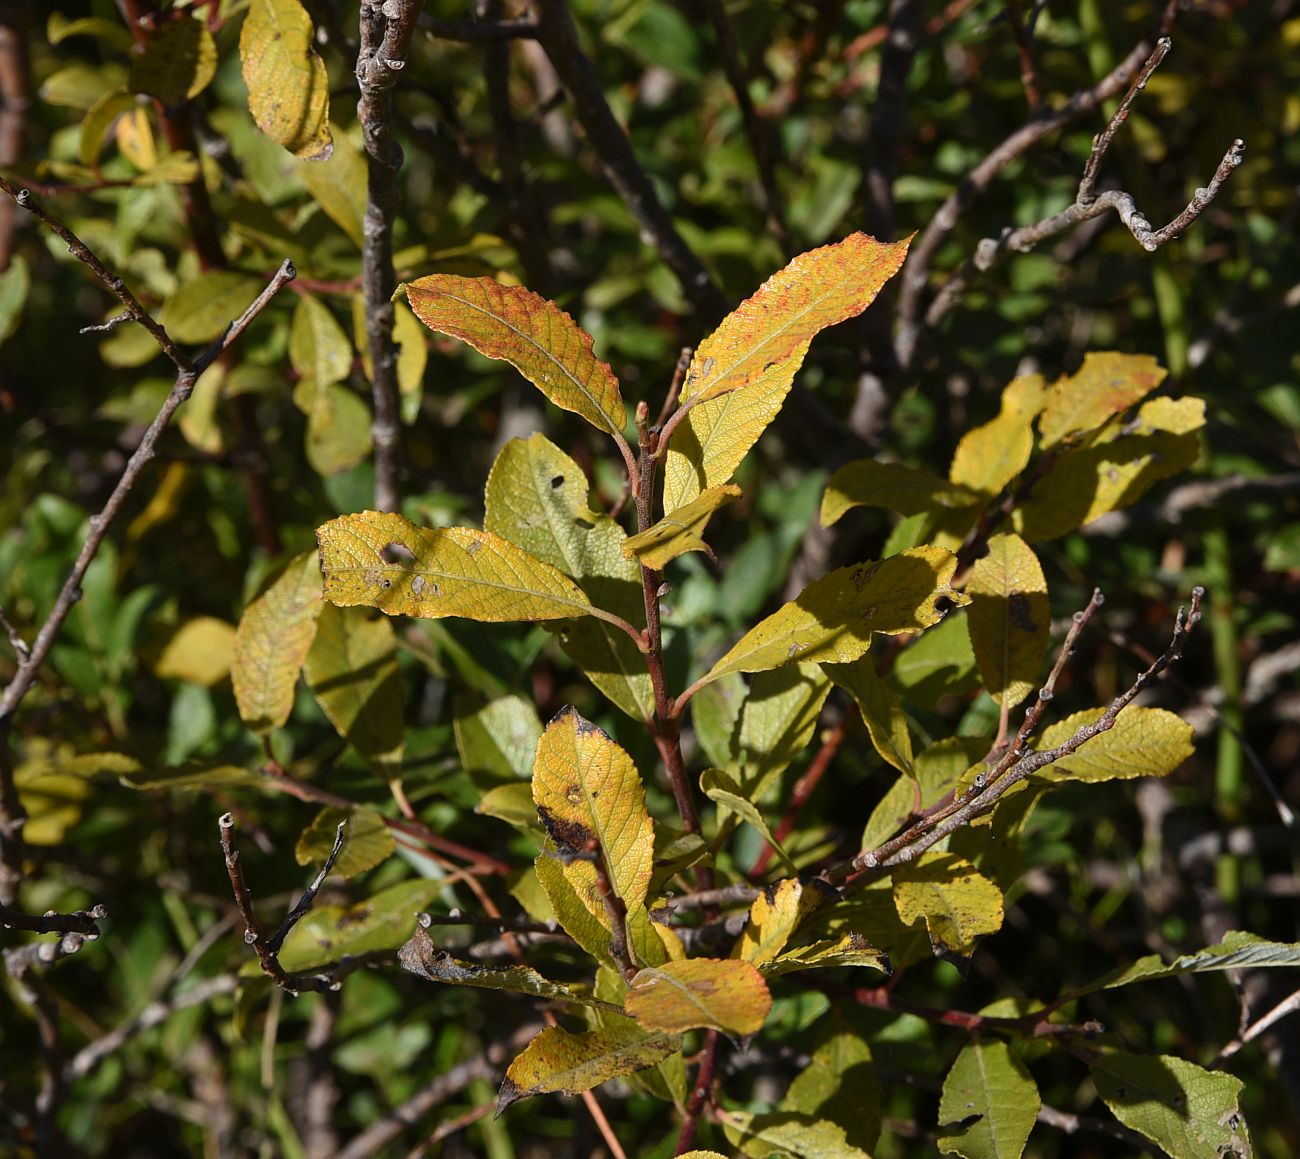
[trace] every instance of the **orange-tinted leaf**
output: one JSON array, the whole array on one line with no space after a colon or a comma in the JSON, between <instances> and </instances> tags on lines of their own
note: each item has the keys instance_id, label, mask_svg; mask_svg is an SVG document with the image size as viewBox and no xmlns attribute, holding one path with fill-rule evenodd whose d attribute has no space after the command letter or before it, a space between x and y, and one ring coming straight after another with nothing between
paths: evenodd
<instances>
[{"instance_id":1,"label":"orange-tinted leaf","mask_svg":"<svg viewBox=\"0 0 1300 1159\"><path fill-rule=\"evenodd\" d=\"M1099 428L1112 417L1127 410L1157 387L1167 374L1151 356L1105 352L1087 354L1078 373L1061 378L1050 388L1039 419L1040 445L1045 449L1077 436L1083 436Z\"/></svg>"},{"instance_id":2,"label":"orange-tinted leaf","mask_svg":"<svg viewBox=\"0 0 1300 1159\"><path fill-rule=\"evenodd\" d=\"M431 329L460 339L488 357L508 361L555 405L579 415L598 428L621 437L627 413L610 366L593 355L593 338L557 305L521 287L503 285L490 278L469 278L436 273L406 285L407 298L416 315Z\"/></svg>"},{"instance_id":3,"label":"orange-tinted leaf","mask_svg":"<svg viewBox=\"0 0 1300 1159\"><path fill-rule=\"evenodd\" d=\"M771 995L759 971L748 961L696 958L667 962L659 967L642 969L631 982L625 1002L625 1009L647 1030L681 1032L695 1028L713 1028L729 1035L746 1037L760 1030L772 1005Z\"/></svg>"},{"instance_id":4,"label":"orange-tinted leaf","mask_svg":"<svg viewBox=\"0 0 1300 1159\"><path fill-rule=\"evenodd\" d=\"M664 511L671 512L691 501L704 489L726 482L779 409L812 339L820 330L861 313L901 266L911 239L884 244L860 232L841 241L801 255L772 277L697 347L683 387L681 401L697 403L671 436L665 464Z\"/></svg>"}]
</instances>

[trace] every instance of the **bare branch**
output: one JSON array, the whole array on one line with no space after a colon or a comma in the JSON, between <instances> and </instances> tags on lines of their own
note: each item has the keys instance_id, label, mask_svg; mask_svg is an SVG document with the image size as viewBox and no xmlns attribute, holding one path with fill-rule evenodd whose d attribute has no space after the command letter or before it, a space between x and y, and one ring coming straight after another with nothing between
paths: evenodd
<instances>
[{"instance_id":1,"label":"bare branch","mask_svg":"<svg viewBox=\"0 0 1300 1159\"><path fill-rule=\"evenodd\" d=\"M360 8L360 49L355 70L361 92L358 111L368 163L367 205L364 219L363 288L366 330L371 363L376 509L391 512L400 505L400 405L396 370L397 350L393 338L395 311L391 300L397 284L393 263L392 228L398 200L397 175L404 157L392 129L392 91L405 64L421 0L362 0Z\"/></svg>"},{"instance_id":2,"label":"bare branch","mask_svg":"<svg viewBox=\"0 0 1300 1159\"><path fill-rule=\"evenodd\" d=\"M635 155L627 135L610 108L590 60L582 51L566 0L537 0L538 39L573 100L576 114L608 178L643 232L643 237L657 249L662 260L680 280L685 297L712 322L727 312L731 305L706 268L684 241Z\"/></svg>"}]
</instances>

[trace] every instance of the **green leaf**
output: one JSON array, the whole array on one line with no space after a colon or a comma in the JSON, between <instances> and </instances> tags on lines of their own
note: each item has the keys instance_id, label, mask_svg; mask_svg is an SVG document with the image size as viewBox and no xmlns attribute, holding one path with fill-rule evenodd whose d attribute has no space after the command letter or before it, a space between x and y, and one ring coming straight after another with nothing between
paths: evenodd
<instances>
[{"instance_id":1,"label":"green leaf","mask_svg":"<svg viewBox=\"0 0 1300 1159\"><path fill-rule=\"evenodd\" d=\"M1040 443L1044 450L1098 430L1113 416L1123 413L1161 384L1167 373L1151 356L1122 354L1115 352L1093 352L1086 354L1077 374L1062 377L1049 388L1039 419Z\"/></svg>"},{"instance_id":2,"label":"green leaf","mask_svg":"<svg viewBox=\"0 0 1300 1159\"><path fill-rule=\"evenodd\" d=\"M105 94L86 112L81 125L79 159L84 166L92 167L98 164L105 136L112 125L122 114L137 107L138 97L133 93L120 88Z\"/></svg>"},{"instance_id":3,"label":"green leaf","mask_svg":"<svg viewBox=\"0 0 1300 1159\"><path fill-rule=\"evenodd\" d=\"M900 920L909 926L923 919L936 955L951 954L967 957L973 952L977 937L997 932L1003 923L1003 897L1000 890L966 861L948 853L929 851L914 861L895 867L892 872L893 897Z\"/></svg>"},{"instance_id":4,"label":"green leaf","mask_svg":"<svg viewBox=\"0 0 1300 1159\"><path fill-rule=\"evenodd\" d=\"M1019 536L1003 534L989 538L987 554L975 562L964 589L971 601L966 613L972 648L984 685L996 703L1014 708L1037 687L1050 637L1050 607L1046 581L1036 555Z\"/></svg>"},{"instance_id":5,"label":"green leaf","mask_svg":"<svg viewBox=\"0 0 1300 1159\"><path fill-rule=\"evenodd\" d=\"M712 668L705 679L712 681L730 672L767 670L793 662L852 662L868 651L873 633L895 634L919 630L939 622L943 614L935 605L940 598L960 606L967 600L949 586L956 566L956 556L942 548L918 547L876 563L841 568L810 584L801 595L755 626Z\"/></svg>"},{"instance_id":6,"label":"green leaf","mask_svg":"<svg viewBox=\"0 0 1300 1159\"><path fill-rule=\"evenodd\" d=\"M100 17L70 18L61 13L54 12L48 16L46 36L51 46L57 46L70 37L80 35L93 37L121 53L129 53L133 45L131 34L119 19L108 19Z\"/></svg>"},{"instance_id":7,"label":"green leaf","mask_svg":"<svg viewBox=\"0 0 1300 1159\"><path fill-rule=\"evenodd\" d=\"M417 914L446 888L441 881L413 880L394 885L353 906L315 904L287 936L280 953L280 964L290 973L309 970L350 957L390 950L402 945L416 928Z\"/></svg>"},{"instance_id":8,"label":"green leaf","mask_svg":"<svg viewBox=\"0 0 1300 1159\"><path fill-rule=\"evenodd\" d=\"M294 557L279 577L245 609L236 633L231 673L235 697L241 718L252 731L263 734L284 726L293 707L296 682L317 630L316 621L322 609L320 567L316 551Z\"/></svg>"},{"instance_id":9,"label":"green leaf","mask_svg":"<svg viewBox=\"0 0 1300 1159\"><path fill-rule=\"evenodd\" d=\"M303 160L322 161L330 159L332 143L329 121L329 80L325 66L313 47L313 30L310 17L299 0L252 0L239 39L244 82L249 90L249 109L261 132Z\"/></svg>"},{"instance_id":10,"label":"green leaf","mask_svg":"<svg viewBox=\"0 0 1300 1159\"><path fill-rule=\"evenodd\" d=\"M876 1145L881 1129L881 1092L866 1037L849 1029L841 1012L834 1007L821 1026L817 1044L807 1065L796 1073L779 1107L780 1111L832 1122L843 1129L847 1143L869 1153Z\"/></svg>"},{"instance_id":11,"label":"green leaf","mask_svg":"<svg viewBox=\"0 0 1300 1159\"><path fill-rule=\"evenodd\" d=\"M1077 780L1092 782L1148 776L1164 776L1172 772L1194 753L1191 724L1166 710L1129 705L1119 713L1112 728L1089 739L1074 753L1038 771L1035 776L1050 780ZM1046 729L1034 746L1042 752L1063 744L1080 729L1100 718L1105 710L1098 708L1076 713Z\"/></svg>"},{"instance_id":12,"label":"green leaf","mask_svg":"<svg viewBox=\"0 0 1300 1159\"><path fill-rule=\"evenodd\" d=\"M290 362L299 375L312 378L318 389L344 380L350 372L353 358L352 347L342 327L328 308L314 295L305 292L299 296L291 324L288 350Z\"/></svg>"},{"instance_id":13,"label":"green leaf","mask_svg":"<svg viewBox=\"0 0 1300 1159\"><path fill-rule=\"evenodd\" d=\"M472 707L463 696L456 701L453 717L453 726L457 748L462 764L470 773L481 772L503 779L516 778L526 781L531 775L537 744L544 730L531 701L509 694Z\"/></svg>"},{"instance_id":14,"label":"green leaf","mask_svg":"<svg viewBox=\"0 0 1300 1159\"><path fill-rule=\"evenodd\" d=\"M631 537L623 543L623 552L630 559L634 558L643 566L660 572L671 560L684 553L702 551L714 558L711 550L701 538L714 512L741 495L741 489L731 483L708 488L690 502L676 509L645 531Z\"/></svg>"},{"instance_id":15,"label":"green leaf","mask_svg":"<svg viewBox=\"0 0 1300 1159\"><path fill-rule=\"evenodd\" d=\"M408 971L427 980L449 985L459 985L524 994L574 1006L618 1009L588 995L577 992L568 986L548 979L529 966L521 965L502 967L460 961L447 951L439 949L426 929L417 925L397 954L401 965ZM415 925L415 915L412 911L410 924Z\"/></svg>"},{"instance_id":16,"label":"green leaf","mask_svg":"<svg viewBox=\"0 0 1300 1159\"><path fill-rule=\"evenodd\" d=\"M1268 941L1248 932L1230 930L1219 944L1178 957L1167 965L1159 955L1149 955L1128 966L1106 975L1078 993L1089 993L1102 989L1111 989L1139 982L1175 977L1185 974L1268 968L1300 968L1300 943L1281 943Z\"/></svg>"},{"instance_id":17,"label":"green leaf","mask_svg":"<svg viewBox=\"0 0 1300 1159\"><path fill-rule=\"evenodd\" d=\"M842 1127L834 1123L808 1116L779 1111L758 1115L745 1112L719 1112L718 1117L729 1139L742 1148L744 1155L758 1158L769 1155L792 1156L796 1159L872 1159L868 1153L850 1144Z\"/></svg>"},{"instance_id":18,"label":"green leaf","mask_svg":"<svg viewBox=\"0 0 1300 1159\"><path fill-rule=\"evenodd\" d=\"M591 840L597 841L614 890L631 913L643 906L653 866L653 831L641 779L631 758L608 735L568 707L549 723L538 745L533 774L533 794L540 818L564 860L582 854ZM576 859L566 862L563 871L589 909L603 924L607 921L604 905L598 892L595 868L589 860Z\"/></svg>"},{"instance_id":19,"label":"green leaf","mask_svg":"<svg viewBox=\"0 0 1300 1159\"><path fill-rule=\"evenodd\" d=\"M1033 449L1032 423L1042 407L1047 390L1042 375L1035 374L1016 378L1003 390L1000 413L992 421L968 431L958 443L950 468L951 482L988 496L996 495L1028 465Z\"/></svg>"},{"instance_id":20,"label":"green leaf","mask_svg":"<svg viewBox=\"0 0 1300 1159\"><path fill-rule=\"evenodd\" d=\"M850 509L861 506L888 508L906 517L940 509L954 509L975 506L981 497L967 488L950 482L927 470L909 467L898 463L883 463L872 460L861 460L847 464L836 471L827 484L822 501L820 519L824 528L833 525Z\"/></svg>"},{"instance_id":21,"label":"green leaf","mask_svg":"<svg viewBox=\"0 0 1300 1159\"><path fill-rule=\"evenodd\" d=\"M323 711L338 732L380 777L391 780L400 774L404 751L404 691L396 657L396 636L388 619L326 605L318 618L316 636L305 661L304 675Z\"/></svg>"},{"instance_id":22,"label":"green leaf","mask_svg":"<svg viewBox=\"0 0 1300 1159\"><path fill-rule=\"evenodd\" d=\"M670 514L709 488L726 482L780 407L812 339L823 329L863 312L903 263L910 240L886 244L857 232L838 243L801 254L730 314L696 349L682 389L681 402L694 406L671 436L665 461L664 510Z\"/></svg>"},{"instance_id":23,"label":"green leaf","mask_svg":"<svg viewBox=\"0 0 1300 1159\"><path fill-rule=\"evenodd\" d=\"M486 622L533 621L595 613L583 592L559 571L492 533L466 528L424 529L392 513L367 512L339 517L317 529L326 600L342 606L362 604L379 608L388 614L435 618L458 616Z\"/></svg>"},{"instance_id":24,"label":"green leaf","mask_svg":"<svg viewBox=\"0 0 1300 1159\"><path fill-rule=\"evenodd\" d=\"M333 846L339 822L347 820L342 847L331 871L343 877L351 877L372 868L388 858L396 848L393 835L378 812L368 807L347 809L331 806L321 810L300 836L295 848L295 858L300 866L325 861Z\"/></svg>"},{"instance_id":25,"label":"green leaf","mask_svg":"<svg viewBox=\"0 0 1300 1159\"><path fill-rule=\"evenodd\" d=\"M205 23L192 17L182 16L158 23L149 33L144 50L133 57L128 84L131 91L156 97L168 109L173 109L202 92L212 80L217 68L217 47Z\"/></svg>"},{"instance_id":26,"label":"green leaf","mask_svg":"<svg viewBox=\"0 0 1300 1159\"><path fill-rule=\"evenodd\" d=\"M175 789L216 789L265 786L265 779L256 773L242 767L223 763L193 761L169 768L144 767L139 771L121 775L119 779L125 787L140 790Z\"/></svg>"},{"instance_id":27,"label":"green leaf","mask_svg":"<svg viewBox=\"0 0 1300 1159\"><path fill-rule=\"evenodd\" d=\"M1097 1092L1120 1121L1150 1140L1174 1159L1205 1159L1222 1155L1248 1159L1252 1152L1249 1132L1238 1102L1245 1083L1230 1074L1208 1071L1192 1063L1169 1056L1142 1056L1115 1050L1102 1053L1090 1059Z\"/></svg>"},{"instance_id":28,"label":"green leaf","mask_svg":"<svg viewBox=\"0 0 1300 1159\"><path fill-rule=\"evenodd\" d=\"M0 343L11 336L18 327L27 298L30 285L30 274L26 260L19 254L13 254L10 259L9 267L0 273Z\"/></svg>"},{"instance_id":29,"label":"green leaf","mask_svg":"<svg viewBox=\"0 0 1300 1159\"><path fill-rule=\"evenodd\" d=\"M740 760L738 721L750 692L744 680L738 673L702 687L690 702L691 717L697 740L709 762L717 767L725 767Z\"/></svg>"},{"instance_id":30,"label":"green leaf","mask_svg":"<svg viewBox=\"0 0 1300 1159\"><path fill-rule=\"evenodd\" d=\"M898 699L877 673L873 659L869 655L852 664L839 665L827 664L822 666L825 673L834 683L849 693L857 704L876 751L884 761L904 774L911 775L913 762L912 739L905 714Z\"/></svg>"},{"instance_id":31,"label":"green leaf","mask_svg":"<svg viewBox=\"0 0 1300 1159\"><path fill-rule=\"evenodd\" d=\"M644 1029L676 1033L697 1028L712 1028L732 1036L744 1037L757 1033L771 1008L771 995L762 977L753 965L745 961L695 958L670 962L640 970L630 984L625 1003L626 1010Z\"/></svg>"},{"instance_id":32,"label":"green leaf","mask_svg":"<svg viewBox=\"0 0 1300 1159\"><path fill-rule=\"evenodd\" d=\"M488 357L508 361L558 407L581 416L598 429L621 438L627 415L616 378L608 364L593 355L593 338L555 304L523 288L503 285L491 278L467 278L446 274L433 274L406 285L407 298L417 317L433 330L456 337Z\"/></svg>"},{"instance_id":33,"label":"green leaf","mask_svg":"<svg viewBox=\"0 0 1300 1159\"><path fill-rule=\"evenodd\" d=\"M579 464L539 433L525 440L511 440L500 451L486 483L484 526L573 579L594 604L615 613L639 629L644 623L644 596L639 566L624 556L625 532L612 518L588 507L588 481ZM587 676L614 704L636 720L648 720L654 712L654 696L645 660L628 634L602 620L591 618L565 625L560 634L562 647Z\"/></svg>"},{"instance_id":34,"label":"green leaf","mask_svg":"<svg viewBox=\"0 0 1300 1159\"><path fill-rule=\"evenodd\" d=\"M637 1033L614 1027L574 1034L557 1027L548 1027L539 1033L510 1065L499 1091L496 1106L497 1115L519 1100L547 1092L578 1094L612 1079L654 1066L680 1048L680 1039L673 1035Z\"/></svg>"},{"instance_id":35,"label":"green leaf","mask_svg":"<svg viewBox=\"0 0 1300 1159\"><path fill-rule=\"evenodd\" d=\"M367 200L367 163L359 147L341 129L326 130L333 136L332 153L326 158L311 158L299 161L296 169L297 175L328 217L335 222L360 249L364 243L364 219ZM365 355L364 342L360 347Z\"/></svg>"},{"instance_id":36,"label":"green leaf","mask_svg":"<svg viewBox=\"0 0 1300 1159\"><path fill-rule=\"evenodd\" d=\"M476 813L501 820L525 832L541 834L542 830L532 798L530 785L524 782L499 785L484 792L475 808Z\"/></svg>"},{"instance_id":37,"label":"green leaf","mask_svg":"<svg viewBox=\"0 0 1300 1159\"><path fill-rule=\"evenodd\" d=\"M838 936L789 947L774 960L761 968L765 977L773 977L808 969L840 967L864 967L876 969L886 974L890 972L889 958L883 951L875 946L862 933L848 932Z\"/></svg>"},{"instance_id":38,"label":"green leaf","mask_svg":"<svg viewBox=\"0 0 1300 1159\"><path fill-rule=\"evenodd\" d=\"M956 1154L968 1159L1020 1159L1042 1103L1037 1086L1020 1056L1004 1041L991 1039L972 1042L963 1048L945 1077L939 1110L940 1125L960 1124L960 1130L939 1138L939 1151L944 1154Z\"/></svg>"},{"instance_id":39,"label":"green leaf","mask_svg":"<svg viewBox=\"0 0 1300 1159\"><path fill-rule=\"evenodd\" d=\"M943 696L958 695L975 687L978 680L974 656L964 615L959 613L948 617L940 624L908 642L896 658L889 674L891 684L903 693L907 701L920 707L933 708Z\"/></svg>"},{"instance_id":40,"label":"green leaf","mask_svg":"<svg viewBox=\"0 0 1300 1159\"><path fill-rule=\"evenodd\" d=\"M167 301L160 319L174 340L181 343L207 343L219 337L233 321L240 316L262 289L260 280L235 271L216 270L203 273L183 283Z\"/></svg>"},{"instance_id":41,"label":"green leaf","mask_svg":"<svg viewBox=\"0 0 1300 1159\"><path fill-rule=\"evenodd\" d=\"M350 471L370 456L372 445L372 425L370 408L356 393L339 384L321 386L308 379L301 379L295 394L295 400L310 387L310 404L306 443L306 455L311 466L322 478Z\"/></svg>"},{"instance_id":42,"label":"green leaf","mask_svg":"<svg viewBox=\"0 0 1300 1159\"><path fill-rule=\"evenodd\" d=\"M733 813L754 828L774 850L787 872L794 874L798 870L775 838L760 810L754 803L747 790L722 770L710 768L705 770L700 777L701 791L723 811Z\"/></svg>"},{"instance_id":43,"label":"green leaf","mask_svg":"<svg viewBox=\"0 0 1300 1159\"><path fill-rule=\"evenodd\" d=\"M830 690L830 681L817 665L798 663L755 675L740 710L738 736L739 783L746 799L756 802L764 798L773 780L810 746L823 705Z\"/></svg>"}]
</instances>

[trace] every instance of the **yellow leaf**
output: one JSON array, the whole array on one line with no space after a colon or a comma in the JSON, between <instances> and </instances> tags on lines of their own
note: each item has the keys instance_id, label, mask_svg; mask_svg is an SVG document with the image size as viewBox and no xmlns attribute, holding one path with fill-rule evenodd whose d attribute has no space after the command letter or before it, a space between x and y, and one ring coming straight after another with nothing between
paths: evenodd
<instances>
[{"instance_id":1,"label":"yellow leaf","mask_svg":"<svg viewBox=\"0 0 1300 1159\"><path fill-rule=\"evenodd\" d=\"M774 960L762 967L763 976L772 977L808 969L848 966L873 968L888 973L890 968L887 954L872 945L864 935L854 932L849 932L834 937L786 949Z\"/></svg>"},{"instance_id":2,"label":"yellow leaf","mask_svg":"<svg viewBox=\"0 0 1300 1159\"><path fill-rule=\"evenodd\" d=\"M788 878L762 892L751 905L746 926L732 949L731 958L747 961L760 968L777 957L810 907L804 904L804 887L797 878Z\"/></svg>"},{"instance_id":3,"label":"yellow leaf","mask_svg":"<svg viewBox=\"0 0 1300 1159\"><path fill-rule=\"evenodd\" d=\"M1036 555L1017 535L997 535L989 538L987 554L975 563L965 589L971 601L966 613L972 648L986 689L996 702L1013 708L1032 692L1038 683L1050 634L1050 607L1046 581Z\"/></svg>"},{"instance_id":4,"label":"yellow leaf","mask_svg":"<svg viewBox=\"0 0 1300 1159\"><path fill-rule=\"evenodd\" d=\"M1105 352L1086 354L1078 373L1058 379L1048 391L1039 420L1040 442L1044 450L1075 437L1084 436L1102 427L1110 418L1127 410L1157 387L1167 374L1151 356Z\"/></svg>"},{"instance_id":5,"label":"yellow leaf","mask_svg":"<svg viewBox=\"0 0 1300 1159\"><path fill-rule=\"evenodd\" d=\"M653 831L641 779L630 756L604 732L580 716L574 709L566 708L549 723L538 745L533 774L533 794L538 812L563 861L565 874L589 909L604 925L605 909L596 888L596 874L592 861L579 859L593 839L598 845L613 888L630 913L644 905L653 864Z\"/></svg>"},{"instance_id":6,"label":"yellow leaf","mask_svg":"<svg viewBox=\"0 0 1300 1159\"><path fill-rule=\"evenodd\" d=\"M487 357L508 361L558 407L579 415L597 428L622 437L627 412L614 375L608 364L593 355L593 338L557 305L521 287L505 286L490 278L469 278L436 273L406 285L407 298L416 316L433 330L459 338Z\"/></svg>"},{"instance_id":7,"label":"yellow leaf","mask_svg":"<svg viewBox=\"0 0 1300 1159\"><path fill-rule=\"evenodd\" d=\"M1130 705L1119 713L1112 728L1089 739L1074 753L1040 770L1036 776L1053 780L1078 780L1092 782L1148 776L1164 776L1172 772L1194 753L1192 726L1167 710ZM1076 713L1045 730L1035 747L1040 750L1052 749L1062 744L1083 726L1091 724L1101 717L1104 709L1099 708Z\"/></svg>"},{"instance_id":8,"label":"yellow leaf","mask_svg":"<svg viewBox=\"0 0 1300 1159\"><path fill-rule=\"evenodd\" d=\"M266 135L300 158L313 161L329 159L333 147L329 123L329 82L325 65L313 48L313 30L310 17L299 0L252 0L241 34L240 48L243 76L249 92L249 108L255 122Z\"/></svg>"},{"instance_id":9,"label":"yellow leaf","mask_svg":"<svg viewBox=\"0 0 1300 1159\"><path fill-rule=\"evenodd\" d=\"M212 687L226 678L231 670L236 630L231 624L213 617L197 616L183 623L165 644L153 667L156 675L165 679L176 679L206 687Z\"/></svg>"},{"instance_id":10,"label":"yellow leaf","mask_svg":"<svg viewBox=\"0 0 1300 1159\"><path fill-rule=\"evenodd\" d=\"M579 464L538 433L525 440L512 440L501 449L489 475L485 492L484 527L572 578L591 600L639 628L644 625L644 597L639 566L624 557L625 532L611 517L588 507L588 481ZM563 626L560 636L562 647L582 671L614 704L636 720L648 720L654 711L654 696L645 660L627 633L604 621L590 617Z\"/></svg>"},{"instance_id":11,"label":"yellow leaf","mask_svg":"<svg viewBox=\"0 0 1300 1159\"><path fill-rule=\"evenodd\" d=\"M295 557L276 580L245 609L236 633L231 672L234 693L241 718L252 731L265 734L284 725L293 707L295 684L316 632L316 621L322 608L320 568L316 551Z\"/></svg>"},{"instance_id":12,"label":"yellow leaf","mask_svg":"<svg viewBox=\"0 0 1300 1159\"><path fill-rule=\"evenodd\" d=\"M681 403L697 403L671 436L665 463L664 510L669 513L688 503L706 488L726 482L780 407L812 339L822 330L865 311L886 281L899 270L911 239L886 244L858 232L842 241L804 253L772 277L733 312L697 347L683 386Z\"/></svg>"},{"instance_id":13,"label":"yellow leaf","mask_svg":"<svg viewBox=\"0 0 1300 1159\"><path fill-rule=\"evenodd\" d=\"M997 932L1003 923L1003 895L995 884L977 872L971 864L950 853L929 851L914 861L894 868L892 872L893 897L899 918L906 926L924 920L935 954L971 955L979 936Z\"/></svg>"},{"instance_id":14,"label":"yellow leaf","mask_svg":"<svg viewBox=\"0 0 1300 1159\"><path fill-rule=\"evenodd\" d=\"M629 559L636 558L642 566L659 571L671 560L682 554L695 551L704 551L713 559L713 553L701 537L714 512L739 496L742 489L730 483L706 489L692 501L676 509L647 530L629 538L623 544L623 552Z\"/></svg>"},{"instance_id":15,"label":"yellow leaf","mask_svg":"<svg viewBox=\"0 0 1300 1159\"><path fill-rule=\"evenodd\" d=\"M1029 462L1033 446L1032 422L1041 409L1046 392L1043 376L1035 374L1016 378L1003 391L1000 412L996 418L967 432L959 442L951 463L950 478L952 482L989 496L995 495L1022 471Z\"/></svg>"},{"instance_id":16,"label":"yellow leaf","mask_svg":"<svg viewBox=\"0 0 1300 1159\"><path fill-rule=\"evenodd\" d=\"M731 672L756 672L793 662L846 663L857 659L868 650L873 632L892 634L917 631L941 621L943 614L935 605L940 598L959 606L968 601L949 586L957 563L952 553L937 547L916 547L879 562L838 569L809 585L799 597L756 625L715 665L706 678L711 681Z\"/></svg>"},{"instance_id":17,"label":"yellow leaf","mask_svg":"<svg viewBox=\"0 0 1300 1159\"><path fill-rule=\"evenodd\" d=\"M540 1032L511 1064L500 1087L496 1105L497 1116L518 1100L548 1092L579 1094L609 1080L653 1066L680 1049L680 1040L673 1035L636 1033L619 1026L609 1026L575 1035L558 1027L549 1027Z\"/></svg>"},{"instance_id":18,"label":"yellow leaf","mask_svg":"<svg viewBox=\"0 0 1300 1159\"><path fill-rule=\"evenodd\" d=\"M743 1155L768 1155L791 1156L795 1159L870 1159L868 1153L850 1144L843 1126L823 1118L784 1112L772 1112L760 1115L738 1111L723 1111L716 1114L727 1136L734 1144L743 1147Z\"/></svg>"},{"instance_id":19,"label":"yellow leaf","mask_svg":"<svg viewBox=\"0 0 1300 1159\"><path fill-rule=\"evenodd\" d=\"M114 90L103 95L86 113L81 125L79 149L79 158L82 164L89 167L98 164L104 139L109 129L123 114L136 110L138 106L138 99L135 94L124 90ZM156 159L155 154L151 160L150 168Z\"/></svg>"},{"instance_id":20,"label":"yellow leaf","mask_svg":"<svg viewBox=\"0 0 1300 1159\"><path fill-rule=\"evenodd\" d=\"M772 1005L771 994L757 969L747 961L695 958L682 961L669 961L658 967L642 969L631 982L625 1002L626 1011L645 1029L677 1033L696 1028L713 1028L732 1036L746 1037L760 1030Z\"/></svg>"},{"instance_id":21,"label":"yellow leaf","mask_svg":"<svg viewBox=\"0 0 1300 1159\"><path fill-rule=\"evenodd\" d=\"M928 470L908 467L902 464L860 460L848 464L837 470L828 482L822 501L820 519L823 526L830 527L849 510L857 506L883 507L907 516L943 509L955 509L974 506L980 501L977 494L941 478Z\"/></svg>"},{"instance_id":22,"label":"yellow leaf","mask_svg":"<svg viewBox=\"0 0 1300 1159\"><path fill-rule=\"evenodd\" d=\"M597 613L580 589L560 572L492 533L466 528L428 530L392 513L366 512L337 518L317 529L325 582L324 595L329 602L344 606L361 604L379 608L388 614L435 618L458 616L486 622L530 621L563 618Z\"/></svg>"},{"instance_id":23,"label":"yellow leaf","mask_svg":"<svg viewBox=\"0 0 1300 1159\"><path fill-rule=\"evenodd\" d=\"M145 49L133 59L128 85L132 91L156 97L169 110L196 96L206 88L215 74L217 63L217 50L210 32L203 22L192 17L181 16L161 23L150 32Z\"/></svg>"},{"instance_id":24,"label":"yellow leaf","mask_svg":"<svg viewBox=\"0 0 1300 1159\"><path fill-rule=\"evenodd\" d=\"M400 772L404 750L403 688L396 657L396 636L388 619L326 605L320 612L316 635L304 664L304 675L324 713L338 732L379 775L392 779Z\"/></svg>"}]
</instances>

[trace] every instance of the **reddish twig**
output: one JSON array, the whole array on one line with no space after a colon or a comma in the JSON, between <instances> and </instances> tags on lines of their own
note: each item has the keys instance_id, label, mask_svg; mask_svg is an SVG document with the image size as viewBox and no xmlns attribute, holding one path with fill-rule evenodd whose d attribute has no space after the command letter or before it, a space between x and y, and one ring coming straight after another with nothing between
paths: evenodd
<instances>
[{"instance_id":1,"label":"reddish twig","mask_svg":"<svg viewBox=\"0 0 1300 1159\"><path fill-rule=\"evenodd\" d=\"M720 1035L717 1030L710 1029L706 1033L698 1062L696 1075L673 1155L680 1155L691 1150L702 1110L713 1097L713 1078Z\"/></svg>"}]
</instances>

